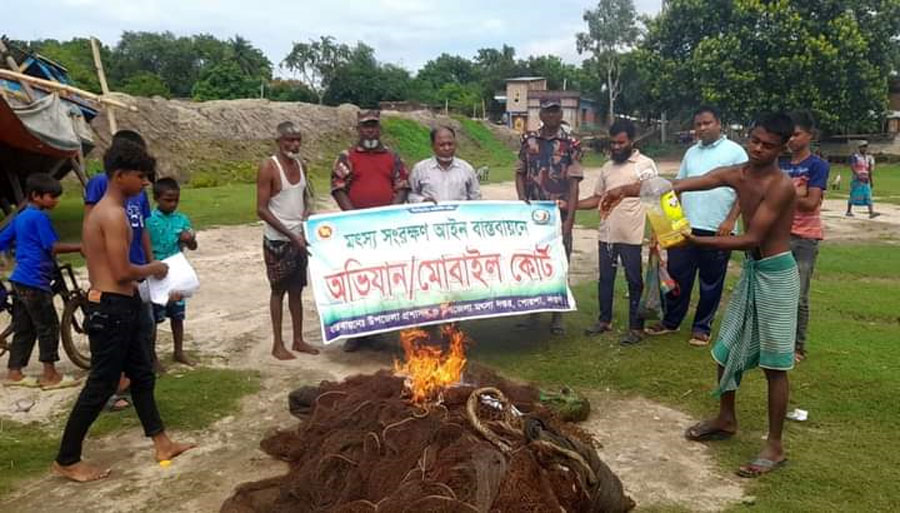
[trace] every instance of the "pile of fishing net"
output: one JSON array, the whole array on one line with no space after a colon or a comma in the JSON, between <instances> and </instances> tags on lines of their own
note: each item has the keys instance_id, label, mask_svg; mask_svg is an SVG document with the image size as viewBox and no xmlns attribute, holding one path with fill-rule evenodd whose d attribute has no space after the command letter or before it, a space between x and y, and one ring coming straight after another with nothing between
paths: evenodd
<instances>
[{"instance_id":1,"label":"pile of fishing net","mask_svg":"<svg viewBox=\"0 0 900 513\"><path fill-rule=\"evenodd\" d=\"M354 376L340 383L322 382L319 387L302 388L292 394L292 411L306 410L305 420L294 430L278 433L262 441L261 446L268 454L287 461L291 468L286 476L240 485L222 507L221 513L489 513L626 512L635 505L624 493L621 482L599 458L589 436L540 405L537 389L511 383L487 371L475 379L469 372L465 380L478 385L460 385L444 389L441 402L424 408L408 403L403 379L385 371L372 375Z\"/></svg>"}]
</instances>

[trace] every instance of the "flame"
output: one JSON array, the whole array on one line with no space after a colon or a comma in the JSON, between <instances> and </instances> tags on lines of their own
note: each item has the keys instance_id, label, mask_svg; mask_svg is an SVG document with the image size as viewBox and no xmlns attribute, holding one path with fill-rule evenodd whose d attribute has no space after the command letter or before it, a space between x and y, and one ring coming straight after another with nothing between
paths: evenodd
<instances>
[{"instance_id":1,"label":"flame","mask_svg":"<svg viewBox=\"0 0 900 513\"><path fill-rule=\"evenodd\" d=\"M421 329L409 329L401 332L400 337L406 358L404 362L394 361L395 373L406 376L406 383L415 404L424 404L435 400L446 386L459 382L466 363L465 350L467 339L464 333L453 324L446 324L441 327L441 333L444 338L449 340L449 351L444 351L441 346L429 344L429 333Z\"/></svg>"}]
</instances>

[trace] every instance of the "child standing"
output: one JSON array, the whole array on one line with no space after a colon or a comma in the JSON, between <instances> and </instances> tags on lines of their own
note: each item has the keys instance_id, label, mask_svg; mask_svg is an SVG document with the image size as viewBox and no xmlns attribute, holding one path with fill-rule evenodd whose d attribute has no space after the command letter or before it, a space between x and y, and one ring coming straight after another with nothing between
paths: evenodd
<instances>
[{"instance_id":1,"label":"child standing","mask_svg":"<svg viewBox=\"0 0 900 513\"><path fill-rule=\"evenodd\" d=\"M14 334L8 365L7 386L41 387L45 389L53 389L76 385L76 380L58 373L54 363L59 360L58 350L59 340L59 320L53 301L51 282L54 271L54 254L80 252L81 245L60 243L47 212L55 208L62 193L60 182L48 174L40 173L30 175L25 183L29 203L0 234L0 251L8 250L14 242L16 247L16 266L10 278L15 294L13 305L13 328ZM21 370L27 365L37 339L39 346L39 359L43 364L43 373L40 379L25 376Z\"/></svg>"},{"instance_id":2,"label":"child standing","mask_svg":"<svg viewBox=\"0 0 900 513\"><path fill-rule=\"evenodd\" d=\"M180 186L174 178L161 178L153 185L153 194L157 205L147 222L154 260L162 260L178 253L185 247L191 250L197 250L197 242L188 217L176 211L180 200ZM174 361L189 365L194 365L183 353L184 324L186 305L183 298L173 298L166 306L154 305L154 315L157 325L169 317L174 343Z\"/></svg>"}]
</instances>

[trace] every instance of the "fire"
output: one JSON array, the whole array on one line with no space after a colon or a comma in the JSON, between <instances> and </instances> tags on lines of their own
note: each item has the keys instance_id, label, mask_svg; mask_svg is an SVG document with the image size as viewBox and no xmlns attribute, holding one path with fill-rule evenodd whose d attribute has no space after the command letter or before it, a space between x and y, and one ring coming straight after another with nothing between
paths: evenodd
<instances>
[{"instance_id":1,"label":"fire","mask_svg":"<svg viewBox=\"0 0 900 513\"><path fill-rule=\"evenodd\" d=\"M442 337L449 340L449 351L444 351L441 346L429 344L429 333L421 329L411 329L402 331L400 337L405 353L405 362L394 361L394 369L397 374L406 376L407 386L412 395L412 401L416 404L423 404L436 400L445 387L459 382L466 363L465 346L467 339L464 333L451 324L441 326Z\"/></svg>"}]
</instances>

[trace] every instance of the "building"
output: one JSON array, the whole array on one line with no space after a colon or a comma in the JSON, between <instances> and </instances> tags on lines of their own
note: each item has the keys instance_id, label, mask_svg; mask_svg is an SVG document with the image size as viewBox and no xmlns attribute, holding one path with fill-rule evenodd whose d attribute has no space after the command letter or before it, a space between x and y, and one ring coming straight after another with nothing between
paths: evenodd
<instances>
[{"instance_id":1,"label":"building","mask_svg":"<svg viewBox=\"0 0 900 513\"><path fill-rule=\"evenodd\" d=\"M560 100L563 112L563 120L574 129L580 128L584 125L594 125L597 120L597 106L595 101L583 97L579 91L555 90L548 90L546 77L517 77L506 80L506 95L496 95L494 99L500 103L505 103L505 119L507 126L521 133L538 129L541 124L539 114L541 101L548 98L554 98Z\"/></svg>"}]
</instances>

